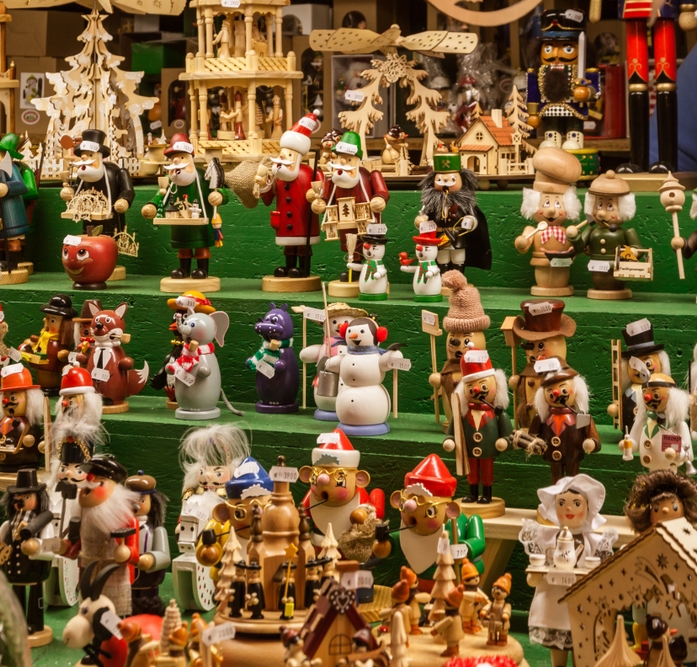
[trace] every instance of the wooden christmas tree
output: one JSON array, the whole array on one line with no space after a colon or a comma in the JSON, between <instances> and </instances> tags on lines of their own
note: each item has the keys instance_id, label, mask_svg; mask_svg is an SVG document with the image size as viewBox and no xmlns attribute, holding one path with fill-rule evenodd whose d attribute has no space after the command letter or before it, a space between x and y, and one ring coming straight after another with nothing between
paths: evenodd
<instances>
[{"instance_id":1,"label":"wooden christmas tree","mask_svg":"<svg viewBox=\"0 0 697 667\"><path fill-rule=\"evenodd\" d=\"M429 615L429 620L434 620L439 618L445 610L445 598L448 594L455 586L456 574L452 567L454 560L450 550L450 544L448 532L443 528L438 545L438 553L436 561L436 569L434 575L434 585L432 592L433 607Z\"/></svg>"},{"instance_id":2,"label":"wooden christmas tree","mask_svg":"<svg viewBox=\"0 0 697 667\"><path fill-rule=\"evenodd\" d=\"M516 153L515 162L520 164L521 160L521 148L524 146L526 150L534 152L534 148L524 141L529 135L533 128L527 123L528 115L527 109L525 101L515 85L513 86L508 101L509 103L505 113L506 118L514 131L512 138Z\"/></svg>"},{"instance_id":3,"label":"wooden christmas tree","mask_svg":"<svg viewBox=\"0 0 697 667\"><path fill-rule=\"evenodd\" d=\"M379 91L381 85L386 86L380 68L381 60L372 60L373 69L367 69L361 73L361 77L369 81L368 85L360 89L360 93L364 95L363 100L358 108L340 112L338 116L343 128L356 132L360 135L363 155L367 157L367 150L365 141L366 135L373 127L375 122L381 120L384 114L376 105L381 105L383 101Z\"/></svg>"},{"instance_id":4,"label":"wooden christmas tree","mask_svg":"<svg viewBox=\"0 0 697 667\"><path fill-rule=\"evenodd\" d=\"M628 643L624 626L624 619L622 615L617 615L615 634L613 639L605 654L596 662L596 667L635 667L643 663L642 658L634 651L630 647Z\"/></svg>"},{"instance_id":5,"label":"wooden christmas tree","mask_svg":"<svg viewBox=\"0 0 697 667\"><path fill-rule=\"evenodd\" d=\"M214 599L219 602L218 611L221 615L227 615L230 601L230 596L232 592L231 586L236 569L235 563L239 562L242 558L242 547L237 538L234 528L230 525L230 531L221 560L222 564L219 574L219 579L216 586L216 592Z\"/></svg>"},{"instance_id":6,"label":"wooden christmas tree","mask_svg":"<svg viewBox=\"0 0 697 667\"><path fill-rule=\"evenodd\" d=\"M336 571L336 563L340 557L340 552L338 548L338 543L334 535L331 523L329 523L324 537L320 544L320 549L319 559L330 558L331 562L324 566L324 572L325 576L331 574L339 581L339 577Z\"/></svg>"},{"instance_id":7,"label":"wooden christmas tree","mask_svg":"<svg viewBox=\"0 0 697 667\"><path fill-rule=\"evenodd\" d=\"M391 658L390 667L409 667L407 640L407 636L402 617L401 611L395 611L393 615L390 627L390 634L391 642L390 646L391 652Z\"/></svg>"},{"instance_id":8,"label":"wooden christmas tree","mask_svg":"<svg viewBox=\"0 0 697 667\"><path fill-rule=\"evenodd\" d=\"M169 654L170 647L169 636L181 626L182 622L181 614L176 602L173 598L165 610L162 625L160 639L160 652L163 656Z\"/></svg>"}]
</instances>

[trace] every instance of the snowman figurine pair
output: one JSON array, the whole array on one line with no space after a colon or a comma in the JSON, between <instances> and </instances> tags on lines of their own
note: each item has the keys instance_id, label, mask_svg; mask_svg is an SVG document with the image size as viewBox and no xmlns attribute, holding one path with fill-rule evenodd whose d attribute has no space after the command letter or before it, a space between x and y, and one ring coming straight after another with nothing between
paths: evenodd
<instances>
[{"instance_id":1,"label":"snowman figurine pair","mask_svg":"<svg viewBox=\"0 0 697 667\"><path fill-rule=\"evenodd\" d=\"M441 293L442 285L441 272L437 262L437 258L440 244L434 223L426 223L434 225L432 231L422 231L419 235L414 237L417 264L413 264L414 260L409 258L406 252L400 252L401 271L413 274L413 280L414 302L441 302L443 297Z\"/></svg>"}]
</instances>

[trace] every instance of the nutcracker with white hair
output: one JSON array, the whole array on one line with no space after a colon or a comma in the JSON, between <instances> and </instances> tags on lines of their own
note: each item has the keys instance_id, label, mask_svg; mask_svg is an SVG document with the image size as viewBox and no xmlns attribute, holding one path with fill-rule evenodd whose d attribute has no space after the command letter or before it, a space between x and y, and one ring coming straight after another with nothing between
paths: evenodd
<instances>
[{"instance_id":1,"label":"nutcracker with white hair","mask_svg":"<svg viewBox=\"0 0 697 667\"><path fill-rule=\"evenodd\" d=\"M571 262L575 254L571 241L567 237L564 222L578 220L581 210L581 203L578 198L574 184L581 175L581 164L574 155L555 147L546 147L538 150L532 161L536 173L532 189L524 187L521 211L523 217L537 224L526 226L522 234L515 239L516 250L523 255L532 248L531 264L534 268L536 285L531 288L531 294L539 296L567 296L573 294L574 288L568 285Z\"/></svg>"},{"instance_id":2,"label":"nutcracker with white hair","mask_svg":"<svg viewBox=\"0 0 697 667\"><path fill-rule=\"evenodd\" d=\"M577 225L568 225L566 232L576 253L587 252L593 264L589 264L594 288L587 291L588 298L605 300L631 298L633 292L625 287L625 283L614 276L615 255L619 247L619 258L624 261L640 261L636 250L642 247L638 234L633 227L623 227L623 223L632 220L636 212L635 194L631 193L628 182L611 170L593 180L585 197L584 211L588 220L595 224L580 229Z\"/></svg>"},{"instance_id":3,"label":"nutcracker with white hair","mask_svg":"<svg viewBox=\"0 0 697 667\"><path fill-rule=\"evenodd\" d=\"M456 433L459 428L469 465L463 467L468 479L469 492L462 500L466 503L490 504L493 496L494 462L501 452L508 448L508 438L512 431L512 425L506 412L509 402L507 379L502 369L494 369L488 351L471 347L461 359L462 378L453 392L451 402L458 401L461 409L454 411L443 446L447 452L455 449L457 437ZM455 416L461 414L460 424L455 424ZM481 496L479 490L480 481L482 486Z\"/></svg>"},{"instance_id":4,"label":"nutcracker with white hair","mask_svg":"<svg viewBox=\"0 0 697 667\"><path fill-rule=\"evenodd\" d=\"M526 450L528 454L542 454L544 460L550 463L553 483L558 482L562 477L578 475L581 462L586 455L599 451L601 447L600 439L593 418L588 414L589 394L585 379L558 357L537 361L536 370L546 373L535 396L534 402L537 413L531 423L527 433L521 430L513 432L510 438L513 447Z\"/></svg>"}]
</instances>

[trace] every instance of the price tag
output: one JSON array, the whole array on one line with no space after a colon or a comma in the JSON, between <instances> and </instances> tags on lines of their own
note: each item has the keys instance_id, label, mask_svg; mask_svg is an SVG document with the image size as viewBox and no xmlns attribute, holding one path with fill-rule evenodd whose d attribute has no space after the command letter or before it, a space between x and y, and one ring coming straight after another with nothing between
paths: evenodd
<instances>
[{"instance_id":1,"label":"price tag","mask_svg":"<svg viewBox=\"0 0 697 667\"><path fill-rule=\"evenodd\" d=\"M257 366L257 371L261 373L268 378L273 378L275 375L275 368L265 361L261 359Z\"/></svg>"},{"instance_id":2,"label":"price tag","mask_svg":"<svg viewBox=\"0 0 697 667\"><path fill-rule=\"evenodd\" d=\"M68 362L71 364L77 363L77 358L79 353L76 351L71 351L68 356Z\"/></svg>"},{"instance_id":3,"label":"price tag","mask_svg":"<svg viewBox=\"0 0 697 667\"><path fill-rule=\"evenodd\" d=\"M437 553L443 555L447 554L450 549L450 541L447 536L443 536L438 539Z\"/></svg>"},{"instance_id":4,"label":"price tag","mask_svg":"<svg viewBox=\"0 0 697 667\"><path fill-rule=\"evenodd\" d=\"M182 309L190 310L194 310L197 304L196 299L192 297L182 296L177 297L175 302L178 307Z\"/></svg>"},{"instance_id":5,"label":"price tag","mask_svg":"<svg viewBox=\"0 0 697 667\"><path fill-rule=\"evenodd\" d=\"M454 544L450 545L450 550L454 560L461 560L468 557L470 552L469 546L465 542L460 544Z\"/></svg>"},{"instance_id":6,"label":"price tag","mask_svg":"<svg viewBox=\"0 0 697 667\"><path fill-rule=\"evenodd\" d=\"M201 521L206 521L209 517L208 513L203 509L200 505L189 502L185 502L182 507L182 516L186 516L193 517Z\"/></svg>"},{"instance_id":7,"label":"price tag","mask_svg":"<svg viewBox=\"0 0 697 667\"><path fill-rule=\"evenodd\" d=\"M433 313L422 309L422 322L428 325L435 326L436 320L436 315Z\"/></svg>"},{"instance_id":8,"label":"price tag","mask_svg":"<svg viewBox=\"0 0 697 667\"><path fill-rule=\"evenodd\" d=\"M590 423L591 418L589 414L582 413L578 413L576 417L576 428L583 428L587 427Z\"/></svg>"},{"instance_id":9,"label":"price tag","mask_svg":"<svg viewBox=\"0 0 697 667\"><path fill-rule=\"evenodd\" d=\"M626 326L626 330L628 335L633 337L650 330L651 328L651 323L647 318L643 318L643 319L635 321L631 323Z\"/></svg>"},{"instance_id":10,"label":"price tag","mask_svg":"<svg viewBox=\"0 0 697 667\"><path fill-rule=\"evenodd\" d=\"M82 241L81 236L71 235L67 235L63 240L63 245L75 246L79 246Z\"/></svg>"},{"instance_id":11,"label":"price tag","mask_svg":"<svg viewBox=\"0 0 697 667\"><path fill-rule=\"evenodd\" d=\"M121 621L120 617L115 614L112 610L108 610L100 616L100 624L106 629L115 637L119 640L123 638L118 626Z\"/></svg>"},{"instance_id":12,"label":"price tag","mask_svg":"<svg viewBox=\"0 0 697 667\"><path fill-rule=\"evenodd\" d=\"M260 470L259 465L254 461L247 461L235 469L233 476L236 479L245 475L252 474L258 474Z\"/></svg>"},{"instance_id":13,"label":"price tag","mask_svg":"<svg viewBox=\"0 0 697 667\"><path fill-rule=\"evenodd\" d=\"M571 266L573 262L573 258L554 258L550 260L550 266L554 268L567 268Z\"/></svg>"},{"instance_id":14,"label":"price tag","mask_svg":"<svg viewBox=\"0 0 697 667\"><path fill-rule=\"evenodd\" d=\"M549 302L541 302L539 303L533 303L529 305L529 311L531 315L536 316L553 312L553 304Z\"/></svg>"},{"instance_id":15,"label":"price tag","mask_svg":"<svg viewBox=\"0 0 697 667\"><path fill-rule=\"evenodd\" d=\"M368 570L359 570L357 571L344 573L341 578L341 584L344 588L352 590L363 588L370 588L374 582L374 578L372 572Z\"/></svg>"},{"instance_id":16,"label":"price tag","mask_svg":"<svg viewBox=\"0 0 697 667\"><path fill-rule=\"evenodd\" d=\"M8 355L11 360L15 362L20 362L22 357L21 352L19 352L16 348L12 347L9 350L9 355Z\"/></svg>"},{"instance_id":17,"label":"price tag","mask_svg":"<svg viewBox=\"0 0 697 667\"><path fill-rule=\"evenodd\" d=\"M368 234L377 235L385 235L387 232L387 225L383 224L378 224L375 223L367 225L366 230Z\"/></svg>"},{"instance_id":18,"label":"price tag","mask_svg":"<svg viewBox=\"0 0 697 667\"><path fill-rule=\"evenodd\" d=\"M297 468L284 466L274 466L269 470L269 475L272 481L277 482L284 482L293 483L297 481L299 477L299 472Z\"/></svg>"},{"instance_id":19,"label":"price tag","mask_svg":"<svg viewBox=\"0 0 697 667\"><path fill-rule=\"evenodd\" d=\"M231 623L224 623L220 625L216 625L205 630L201 635L203 643L208 646L226 640L234 639L236 631L234 625Z\"/></svg>"},{"instance_id":20,"label":"price tag","mask_svg":"<svg viewBox=\"0 0 697 667\"><path fill-rule=\"evenodd\" d=\"M429 220L424 222L420 223L419 228L419 232L422 233L432 232L437 230L437 226L435 222Z\"/></svg>"},{"instance_id":21,"label":"price tag","mask_svg":"<svg viewBox=\"0 0 697 667\"><path fill-rule=\"evenodd\" d=\"M242 1L238 0L222 0L221 5L226 8L239 8Z\"/></svg>"},{"instance_id":22,"label":"price tag","mask_svg":"<svg viewBox=\"0 0 697 667\"><path fill-rule=\"evenodd\" d=\"M465 362L470 363L486 363L489 359L489 353L485 350L468 350L465 354Z\"/></svg>"},{"instance_id":23,"label":"price tag","mask_svg":"<svg viewBox=\"0 0 697 667\"><path fill-rule=\"evenodd\" d=\"M360 90L346 90L344 94L345 100L349 102L355 102L359 103L363 101L365 97L364 92Z\"/></svg>"},{"instance_id":24,"label":"price tag","mask_svg":"<svg viewBox=\"0 0 697 667\"><path fill-rule=\"evenodd\" d=\"M678 434L667 433L663 432L661 440L661 450L665 451L668 449L672 449L679 453L682 447L682 437Z\"/></svg>"},{"instance_id":25,"label":"price tag","mask_svg":"<svg viewBox=\"0 0 697 667\"><path fill-rule=\"evenodd\" d=\"M306 307L303 312L303 317L306 319L322 323L326 320L326 312L322 309L310 307Z\"/></svg>"},{"instance_id":26,"label":"price tag","mask_svg":"<svg viewBox=\"0 0 697 667\"><path fill-rule=\"evenodd\" d=\"M582 22L584 19L584 15L582 12L572 9L567 9L565 12L565 17L572 21L578 22Z\"/></svg>"},{"instance_id":27,"label":"price tag","mask_svg":"<svg viewBox=\"0 0 697 667\"><path fill-rule=\"evenodd\" d=\"M17 363L3 367L0 373L3 378L7 377L14 374L20 374L24 369L22 364Z\"/></svg>"},{"instance_id":28,"label":"price tag","mask_svg":"<svg viewBox=\"0 0 697 667\"><path fill-rule=\"evenodd\" d=\"M189 373L182 367L178 366L174 374L175 378L182 382L187 386L190 387L194 384L196 380L195 376Z\"/></svg>"},{"instance_id":29,"label":"price tag","mask_svg":"<svg viewBox=\"0 0 697 667\"><path fill-rule=\"evenodd\" d=\"M5 316L4 311L0 310L0 323L1 323L5 320Z\"/></svg>"},{"instance_id":30,"label":"price tag","mask_svg":"<svg viewBox=\"0 0 697 667\"><path fill-rule=\"evenodd\" d=\"M92 379L97 381L104 382L109 381L111 375L109 371L105 369L93 368L91 375Z\"/></svg>"},{"instance_id":31,"label":"price tag","mask_svg":"<svg viewBox=\"0 0 697 667\"><path fill-rule=\"evenodd\" d=\"M608 261L595 260L591 260L588 264L588 270L592 272L599 272L606 273L610 271L611 267L611 263Z\"/></svg>"},{"instance_id":32,"label":"price tag","mask_svg":"<svg viewBox=\"0 0 697 667\"><path fill-rule=\"evenodd\" d=\"M552 585L557 585L567 587L574 585L577 581L577 577L575 573L553 571L549 571L546 576L548 582Z\"/></svg>"},{"instance_id":33,"label":"price tag","mask_svg":"<svg viewBox=\"0 0 697 667\"><path fill-rule=\"evenodd\" d=\"M338 433L331 432L333 433L325 433L319 434L316 440L317 444L340 444L340 437Z\"/></svg>"},{"instance_id":34,"label":"price tag","mask_svg":"<svg viewBox=\"0 0 697 667\"><path fill-rule=\"evenodd\" d=\"M411 368L411 360L403 358L396 358L388 361L388 368L395 370L405 371L409 371Z\"/></svg>"},{"instance_id":35,"label":"price tag","mask_svg":"<svg viewBox=\"0 0 697 667\"><path fill-rule=\"evenodd\" d=\"M558 372L561 368L560 360L555 358L551 358L547 359L536 361L534 365L534 369L536 373L541 374L551 372Z\"/></svg>"},{"instance_id":36,"label":"price tag","mask_svg":"<svg viewBox=\"0 0 697 667\"><path fill-rule=\"evenodd\" d=\"M477 220L472 216L465 216L462 221L460 225L463 229L467 230L471 230L475 228Z\"/></svg>"},{"instance_id":37,"label":"price tag","mask_svg":"<svg viewBox=\"0 0 697 667\"><path fill-rule=\"evenodd\" d=\"M162 123L159 119L155 121L151 121L149 126L151 130L159 129L162 127Z\"/></svg>"}]
</instances>

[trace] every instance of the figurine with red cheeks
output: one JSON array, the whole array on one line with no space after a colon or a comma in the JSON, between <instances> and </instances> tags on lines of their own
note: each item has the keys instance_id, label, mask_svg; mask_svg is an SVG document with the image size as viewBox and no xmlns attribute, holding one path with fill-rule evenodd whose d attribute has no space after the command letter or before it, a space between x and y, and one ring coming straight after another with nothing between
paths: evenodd
<instances>
[{"instance_id":1,"label":"figurine with red cheeks","mask_svg":"<svg viewBox=\"0 0 697 667\"><path fill-rule=\"evenodd\" d=\"M362 523L365 514L357 510L361 505L370 504L375 508L376 517L381 520L384 516L384 493L379 489L374 489L368 494L366 488L370 482L370 476L368 472L358 469L360 458L360 452L356 451L342 430L337 428L331 433L323 434L318 437L319 446L312 451L312 466L303 466L300 470L300 479L311 486L303 501L307 514L313 521L312 542L318 548L330 523L337 538L346 531L355 523Z\"/></svg>"}]
</instances>

